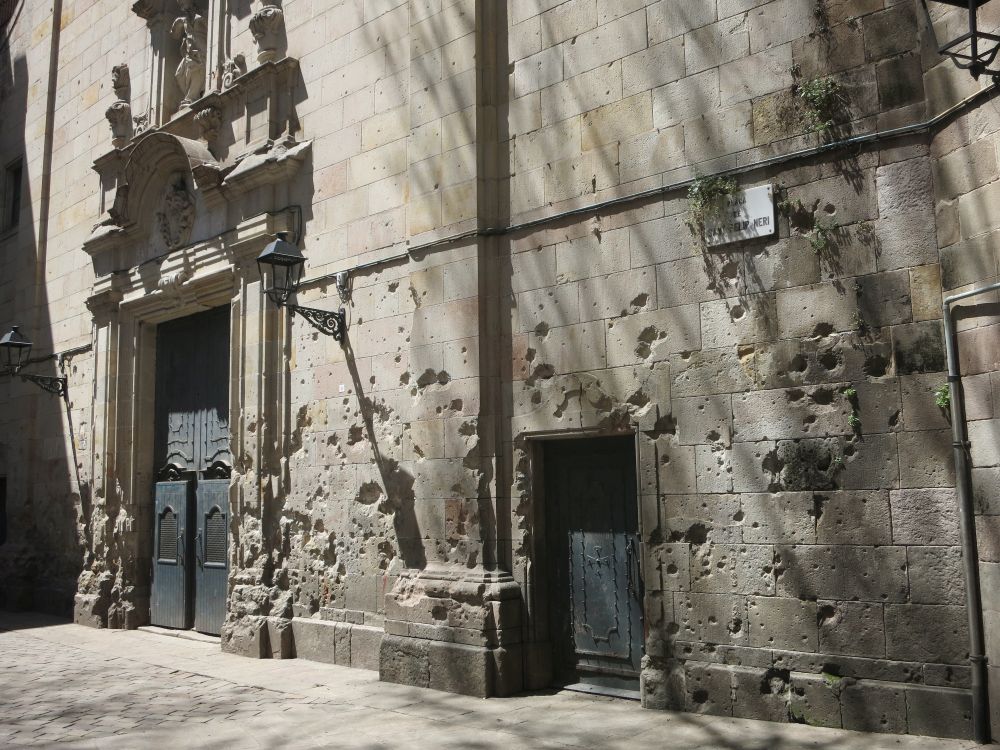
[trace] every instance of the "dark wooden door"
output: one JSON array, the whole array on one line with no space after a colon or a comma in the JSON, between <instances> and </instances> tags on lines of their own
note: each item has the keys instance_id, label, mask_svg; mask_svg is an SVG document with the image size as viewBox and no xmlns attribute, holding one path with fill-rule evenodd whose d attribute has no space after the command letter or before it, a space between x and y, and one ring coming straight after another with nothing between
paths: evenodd
<instances>
[{"instance_id":1,"label":"dark wooden door","mask_svg":"<svg viewBox=\"0 0 1000 750\"><path fill-rule=\"evenodd\" d=\"M643 646L642 597L639 557L638 508L636 489L634 440L630 437L558 441L546 444L544 456L546 520L552 589L550 593L557 682L564 685L580 683L598 689L637 691Z\"/></svg>"},{"instance_id":2,"label":"dark wooden door","mask_svg":"<svg viewBox=\"0 0 1000 750\"><path fill-rule=\"evenodd\" d=\"M170 496L174 513L183 513L184 522L178 526L177 549L183 552L172 562L162 562L158 551L153 553L152 602L170 603L151 607L152 624L181 628L194 628L205 633L219 633L225 613L229 514L228 489L232 463L228 420L229 404L229 308L221 308L160 325L157 334L157 358L154 436L154 458L158 481L154 490L157 515L154 543L160 544L161 498ZM187 487L182 510L173 506L180 504L175 486ZM170 516L164 516L164 523L171 523Z\"/></svg>"}]
</instances>

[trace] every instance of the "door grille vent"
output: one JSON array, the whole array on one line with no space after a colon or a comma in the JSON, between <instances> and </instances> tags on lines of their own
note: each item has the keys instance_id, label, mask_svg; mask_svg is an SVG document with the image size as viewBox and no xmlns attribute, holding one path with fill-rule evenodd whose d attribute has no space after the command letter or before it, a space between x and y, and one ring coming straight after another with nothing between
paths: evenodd
<instances>
[{"instance_id":1,"label":"door grille vent","mask_svg":"<svg viewBox=\"0 0 1000 750\"><path fill-rule=\"evenodd\" d=\"M225 565L227 561L226 556L226 516L218 507L214 507L207 515L205 521L205 563L210 564Z\"/></svg>"},{"instance_id":2,"label":"door grille vent","mask_svg":"<svg viewBox=\"0 0 1000 750\"><path fill-rule=\"evenodd\" d=\"M159 523L159 536L157 556L158 560L165 562L177 562L177 543L178 529L177 516L171 507L167 507L160 516Z\"/></svg>"}]
</instances>

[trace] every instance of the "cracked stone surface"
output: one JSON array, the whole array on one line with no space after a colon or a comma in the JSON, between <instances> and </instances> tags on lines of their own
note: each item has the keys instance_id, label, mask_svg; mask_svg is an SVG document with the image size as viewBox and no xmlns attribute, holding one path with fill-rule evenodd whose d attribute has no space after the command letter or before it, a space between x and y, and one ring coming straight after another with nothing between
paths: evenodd
<instances>
[{"instance_id":1,"label":"cracked stone surface","mask_svg":"<svg viewBox=\"0 0 1000 750\"><path fill-rule=\"evenodd\" d=\"M89 629L44 616L0 613L0 745L7 748L47 747L74 748L322 748L569 748L708 748L760 750L912 748L922 750L964 750L978 746L968 741L866 734L796 725L642 710L636 703L565 692L526 695L486 701L419 688L380 683L374 673L302 661L253 661L222 653L216 644L144 632Z\"/></svg>"}]
</instances>

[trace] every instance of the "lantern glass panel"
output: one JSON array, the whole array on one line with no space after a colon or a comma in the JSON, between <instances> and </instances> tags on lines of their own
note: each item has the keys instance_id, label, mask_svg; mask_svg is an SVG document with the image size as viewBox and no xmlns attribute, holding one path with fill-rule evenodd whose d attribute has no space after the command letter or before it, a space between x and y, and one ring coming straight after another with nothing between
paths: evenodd
<instances>
[{"instance_id":1,"label":"lantern glass panel","mask_svg":"<svg viewBox=\"0 0 1000 750\"><path fill-rule=\"evenodd\" d=\"M296 292L302 277L305 259L296 245L287 241L282 233L278 238L267 246L257 259L261 277L265 284L265 291L270 299L279 306L285 304L291 295ZM266 268L270 270L270 277L265 272Z\"/></svg>"},{"instance_id":2,"label":"lantern glass panel","mask_svg":"<svg viewBox=\"0 0 1000 750\"><path fill-rule=\"evenodd\" d=\"M30 356L32 345L31 341L19 331L19 327L15 326L0 339L0 364L6 369L18 370L26 364Z\"/></svg>"}]
</instances>

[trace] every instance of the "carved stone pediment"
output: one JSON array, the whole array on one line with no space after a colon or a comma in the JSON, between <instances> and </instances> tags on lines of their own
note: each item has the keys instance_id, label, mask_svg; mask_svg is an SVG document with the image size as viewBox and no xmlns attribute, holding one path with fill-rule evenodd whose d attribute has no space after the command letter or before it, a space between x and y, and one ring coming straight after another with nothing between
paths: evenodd
<instances>
[{"instance_id":1,"label":"carved stone pediment","mask_svg":"<svg viewBox=\"0 0 1000 750\"><path fill-rule=\"evenodd\" d=\"M124 159L106 165L117 172L113 203L84 245L84 249L94 258L95 269L100 275L116 268L129 267L166 252L182 247L190 241L195 230L199 202L204 197L194 173L220 168L212 155L203 143L161 132L152 132L138 140Z\"/></svg>"}]
</instances>

